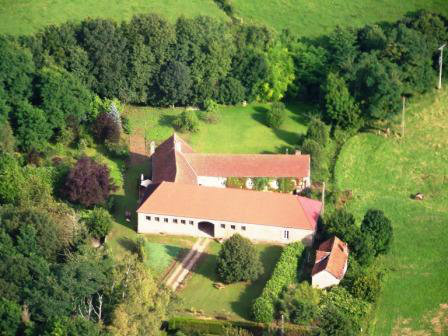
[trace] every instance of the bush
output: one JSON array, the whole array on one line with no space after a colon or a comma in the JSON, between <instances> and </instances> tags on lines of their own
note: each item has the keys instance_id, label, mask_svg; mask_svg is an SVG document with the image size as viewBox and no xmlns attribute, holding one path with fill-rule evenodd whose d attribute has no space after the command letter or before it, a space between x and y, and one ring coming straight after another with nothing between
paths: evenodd
<instances>
[{"instance_id":1,"label":"bush","mask_svg":"<svg viewBox=\"0 0 448 336\"><path fill-rule=\"evenodd\" d=\"M263 267L259 258L258 254L250 240L247 239L238 234L236 234L224 242L218 255L217 268L217 274L222 281L226 283L232 283L240 281L246 281L248 280L253 281L257 279L263 271Z\"/></svg>"},{"instance_id":2,"label":"bush","mask_svg":"<svg viewBox=\"0 0 448 336\"><path fill-rule=\"evenodd\" d=\"M283 103L279 102L274 102L271 107L271 109L267 111L266 118L267 125L272 128L278 128L282 125L286 118L286 113L285 106Z\"/></svg>"},{"instance_id":3,"label":"bush","mask_svg":"<svg viewBox=\"0 0 448 336\"><path fill-rule=\"evenodd\" d=\"M66 196L69 201L79 203L88 207L95 205L105 204L111 191L115 190L115 186L111 182L107 166L97 163L91 158L84 156L79 159L75 165L70 171L66 179L65 184L61 193Z\"/></svg>"},{"instance_id":4,"label":"bush","mask_svg":"<svg viewBox=\"0 0 448 336\"><path fill-rule=\"evenodd\" d=\"M262 177L255 177L257 178L253 178L254 188L255 190L259 191L263 191L267 187L269 182L268 178Z\"/></svg>"},{"instance_id":5,"label":"bush","mask_svg":"<svg viewBox=\"0 0 448 336\"><path fill-rule=\"evenodd\" d=\"M125 139L121 138L116 144L116 142L112 142L108 140L105 141L105 147L108 152L111 156L119 158L126 159L129 157L129 147L127 142Z\"/></svg>"},{"instance_id":6,"label":"bush","mask_svg":"<svg viewBox=\"0 0 448 336\"><path fill-rule=\"evenodd\" d=\"M113 219L109 212L103 208L95 208L84 218L84 222L85 222L91 236L100 239L105 237L110 231L112 227Z\"/></svg>"},{"instance_id":7,"label":"bush","mask_svg":"<svg viewBox=\"0 0 448 336\"><path fill-rule=\"evenodd\" d=\"M222 81L220 87L218 95L218 99L220 103L225 104L229 104L234 105L242 102L245 98L245 89L243 85L242 85L240 81L234 78L227 78Z\"/></svg>"},{"instance_id":8,"label":"bush","mask_svg":"<svg viewBox=\"0 0 448 336\"><path fill-rule=\"evenodd\" d=\"M201 120L202 120L207 123L211 124L215 124L219 122L220 120L220 116L219 112L215 110L216 111L202 111L200 114Z\"/></svg>"},{"instance_id":9,"label":"bush","mask_svg":"<svg viewBox=\"0 0 448 336\"><path fill-rule=\"evenodd\" d=\"M291 178L278 178L277 181L279 189L278 190L283 193L290 193L294 190L296 185L293 179Z\"/></svg>"},{"instance_id":10,"label":"bush","mask_svg":"<svg viewBox=\"0 0 448 336\"><path fill-rule=\"evenodd\" d=\"M257 298L253 304L252 311L255 321L269 323L274 319L274 304L284 287L294 282L297 277L297 271L299 258L302 254L304 250L304 245L300 242L293 242L283 249L283 250L279 260L277 263L270 279L266 284L260 297Z\"/></svg>"},{"instance_id":11,"label":"bush","mask_svg":"<svg viewBox=\"0 0 448 336\"><path fill-rule=\"evenodd\" d=\"M318 119L313 119L310 123L308 127L306 135L306 139L308 139L313 140L319 144L324 148L326 147L330 139L329 130L325 123Z\"/></svg>"},{"instance_id":12,"label":"bush","mask_svg":"<svg viewBox=\"0 0 448 336\"><path fill-rule=\"evenodd\" d=\"M121 122L123 131L127 134L131 134L132 129L131 126L129 118L125 116L121 116Z\"/></svg>"},{"instance_id":13,"label":"bush","mask_svg":"<svg viewBox=\"0 0 448 336\"><path fill-rule=\"evenodd\" d=\"M173 120L173 127L174 127L182 132L190 132L194 133L198 131L199 129L199 121L194 111L184 111L178 116Z\"/></svg>"},{"instance_id":14,"label":"bush","mask_svg":"<svg viewBox=\"0 0 448 336\"><path fill-rule=\"evenodd\" d=\"M230 177L226 179L226 187L228 188L245 189L246 187L246 178Z\"/></svg>"}]
</instances>

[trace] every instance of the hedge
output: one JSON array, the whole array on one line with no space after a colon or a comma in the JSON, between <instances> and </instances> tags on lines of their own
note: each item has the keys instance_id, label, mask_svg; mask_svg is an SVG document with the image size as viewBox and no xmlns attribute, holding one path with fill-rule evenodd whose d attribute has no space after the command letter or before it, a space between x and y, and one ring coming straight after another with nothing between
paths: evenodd
<instances>
[{"instance_id":1,"label":"hedge","mask_svg":"<svg viewBox=\"0 0 448 336\"><path fill-rule=\"evenodd\" d=\"M256 336L263 336L264 331L271 330L269 326L265 324L246 321L234 321L212 320L205 320L186 317L173 317L168 322L168 328L169 332L180 331L188 335L194 332L199 332L204 334L217 335L223 335L226 327L230 327L246 329ZM287 324L284 327L284 336L303 336L308 335L311 329L306 327Z\"/></svg>"},{"instance_id":2,"label":"hedge","mask_svg":"<svg viewBox=\"0 0 448 336\"><path fill-rule=\"evenodd\" d=\"M269 323L273 321L275 312L274 305L284 287L294 282L297 277L297 270L299 258L302 254L304 250L304 245L300 242L293 242L283 249L283 250L279 260L276 265L271 277L266 284L260 297L255 300L252 309L253 316L257 322Z\"/></svg>"}]
</instances>

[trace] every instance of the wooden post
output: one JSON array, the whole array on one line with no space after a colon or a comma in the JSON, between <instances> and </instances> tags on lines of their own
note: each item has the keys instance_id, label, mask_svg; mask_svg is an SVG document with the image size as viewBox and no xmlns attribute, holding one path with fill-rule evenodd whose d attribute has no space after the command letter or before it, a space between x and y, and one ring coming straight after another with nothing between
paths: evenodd
<instances>
[{"instance_id":1,"label":"wooden post","mask_svg":"<svg viewBox=\"0 0 448 336\"><path fill-rule=\"evenodd\" d=\"M403 103L402 106L402 121L401 125L402 131L401 133L402 139L405 135L405 106L406 98L404 95L402 98Z\"/></svg>"},{"instance_id":2,"label":"wooden post","mask_svg":"<svg viewBox=\"0 0 448 336\"><path fill-rule=\"evenodd\" d=\"M324 213L325 207L325 190L326 186L325 182L323 182L322 187L322 199L321 197L322 206L321 215L325 214Z\"/></svg>"}]
</instances>

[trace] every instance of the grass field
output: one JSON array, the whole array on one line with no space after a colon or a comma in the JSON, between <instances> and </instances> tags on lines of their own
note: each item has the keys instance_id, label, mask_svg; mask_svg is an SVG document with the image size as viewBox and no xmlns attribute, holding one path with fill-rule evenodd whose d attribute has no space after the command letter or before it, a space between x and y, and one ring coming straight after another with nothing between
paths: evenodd
<instances>
[{"instance_id":1,"label":"grass field","mask_svg":"<svg viewBox=\"0 0 448 336\"><path fill-rule=\"evenodd\" d=\"M255 245L260 254L261 259L264 267L264 272L258 280L252 283L239 283L228 285L222 289L217 289L212 284L219 281L215 271L216 267L217 257L220 247L219 243L212 241L209 245L203 258L194 271L185 288L179 294L182 300L182 304L185 310L195 311L207 316L216 317L216 315L223 315L235 319L250 319L251 307L254 299L258 297L261 293L267 280L268 280L281 253L281 247L279 246L260 244Z\"/></svg>"},{"instance_id":2,"label":"grass field","mask_svg":"<svg viewBox=\"0 0 448 336\"><path fill-rule=\"evenodd\" d=\"M331 32L337 25L359 27L366 24L384 21L393 21L399 19L408 12L424 9L448 15L448 2L444 0L364 0L360 1L350 0L281 0L263 1L262 6L258 1L234 0L233 3L236 10L236 15L246 22L262 23L274 28L278 31L287 28L303 36L310 37L316 37Z\"/></svg>"},{"instance_id":3,"label":"grass field","mask_svg":"<svg viewBox=\"0 0 448 336\"><path fill-rule=\"evenodd\" d=\"M394 230L394 241L390 254L382 260L389 271L385 281L384 289L380 297L371 335L426 335L435 330L434 319L441 305L448 303L448 270L446 266L446 248L448 244L448 110L448 89L435 95L429 95L412 103L408 113L406 133L404 140L368 134L357 135L345 145L337 162L335 174L338 187L343 190L353 190L354 199L347 205L359 220L368 208L380 208L392 219ZM409 195L422 192L426 199L420 202L411 199ZM406 333L404 328L410 328L411 333ZM448 325L445 320L445 329Z\"/></svg>"},{"instance_id":4,"label":"grass field","mask_svg":"<svg viewBox=\"0 0 448 336\"><path fill-rule=\"evenodd\" d=\"M269 105L265 104L252 104L245 107L240 106L220 108L221 120L218 124L209 124L201 123L199 132L195 134L179 134L186 140L199 152L236 153L284 152L286 148L297 145L300 134L306 133L307 114L311 112L311 108L304 105L287 105L287 119L280 129L274 130L264 125L264 115ZM184 110L180 109L160 109L128 106L125 113L130 119L132 128L137 132L145 133L148 140L154 140L159 143L169 137L174 131L171 125L173 118Z\"/></svg>"},{"instance_id":5,"label":"grass field","mask_svg":"<svg viewBox=\"0 0 448 336\"><path fill-rule=\"evenodd\" d=\"M368 23L383 21L392 21L400 18L403 14L420 9L426 9L448 15L448 2L444 0L365 0L361 1L349 0L276 0L268 1L246 0L232 0L237 16L245 22L268 25L278 31L287 28L298 33L302 36L313 37L330 32L336 25L349 26L361 26ZM118 21L127 20L134 14L141 13L155 12L173 21L181 15L189 16L207 15L224 20L229 19L212 0L134 0L130 1L110 0L0 0L0 33L4 33L16 35L23 34L30 34L49 24L58 24L69 20L78 21L88 17L97 17L112 18Z\"/></svg>"},{"instance_id":6,"label":"grass field","mask_svg":"<svg viewBox=\"0 0 448 336\"><path fill-rule=\"evenodd\" d=\"M131 0L127 1L119 0L0 0L0 32L3 33L16 35L21 34L30 34L49 24L58 24L69 20L78 22L85 18L89 17L94 18L98 17L105 18L110 18L120 21L130 19L134 14L151 12L159 14L172 21L181 15L189 17L201 15L207 15L223 19L227 19L226 15L222 12L212 0Z\"/></svg>"}]
</instances>

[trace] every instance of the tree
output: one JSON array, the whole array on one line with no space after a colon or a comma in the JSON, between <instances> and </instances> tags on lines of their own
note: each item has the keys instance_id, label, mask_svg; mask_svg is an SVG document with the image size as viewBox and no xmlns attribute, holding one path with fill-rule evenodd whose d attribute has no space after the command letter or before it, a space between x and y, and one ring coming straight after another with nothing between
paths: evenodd
<instances>
[{"instance_id":1,"label":"tree","mask_svg":"<svg viewBox=\"0 0 448 336\"><path fill-rule=\"evenodd\" d=\"M70 171L67 177L62 193L72 202L79 203L87 207L94 205L104 204L108 198L111 191L115 190L115 186L111 182L109 174L109 169L104 165L96 163L93 159L86 156L83 156L77 161L75 165Z\"/></svg>"},{"instance_id":2,"label":"tree","mask_svg":"<svg viewBox=\"0 0 448 336\"><path fill-rule=\"evenodd\" d=\"M274 102L271 107L266 113L266 121L268 126L274 128L280 128L280 127L284 122L286 118L286 113L285 106L283 103L279 102Z\"/></svg>"},{"instance_id":3,"label":"tree","mask_svg":"<svg viewBox=\"0 0 448 336\"><path fill-rule=\"evenodd\" d=\"M21 325L21 308L16 302L10 301L4 298L0 298L0 335L16 335L18 330Z\"/></svg>"},{"instance_id":4,"label":"tree","mask_svg":"<svg viewBox=\"0 0 448 336\"><path fill-rule=\"evenodd\" d=\"M184 111L173 120L173 126L182 132L190 132L195 133L199 131L199 121L195 112L193 111Z\"/></svg>"},{"instance_id":5,"label":"tree","mask_svg":"<svg viewBox=\"0 0 448 336\"><path fill-rule=\"evenodd\" d=\"M144 336L147 335L161 335L160 327L166 313L166 309L169 299L167 291L159 288L151 275L147 271L143 263L138 262L135 256L129 256L123 265L120 265L119 271L120 282L123 289L123 300L115 308L113 312L111 323L108 329L114 335Z\"/></svg>"},{"instance_id":6,"label":"tree","mask_svg":"<svg viewBox=\"0 0 448 336\"><path fill-rule=\"evenodd\" d=\"M325 224L326 229L330 234L335 235L339 238L345 242L350 246L359 238L359 229L356 225L355 218L353 215L344 209L338 209L332 214Z\"/></svg>"},{"instance_id":7,"label":"tree","mask_svg":"<svg viewBox=\"0 0 448 336\"><path fill-rule=\"evenodd\" d=\"M318 316L318 312L319 310L318 305L320 301L320 290L311 287L308 282L303 282L298 285L292 285L284 289L278 301L278 307L279 313L285 316L286 320L298 324L309 324L315 321Z\"/></svg>"},{"instance_id":8,"label":"tree","mask_svg":"<svg viewBox=\"0 0 448 336\"><path fill-rule=\"evenodd\" d=\"M206 99L203 104L204 105L203 107L205 111L202 111L200 115L202 120L207 123L215 123L219 122L220 118L220 114L218 110L218 105L214 100L210 99Z\"/></svg>"},{"instance_id":9,"label":"tree","mask_svg":"<svg viewBox=\"0 0 448 336\"><path fill-rule=\"evenodd\" d=\"M355 68L356 59L359 53L357 43L357 38L354 29L337 27L329 36L328 53L332 66L346 78L350 78Z\"/></svg>"},{"instance_id":10,"label":"tree","mask_svg":"<svg viewBox=\"0 0 448 336\"><path fill-rule=\"evenodd\" d=\"M120 136L120 127L119 125L111 114L106 112L102 112L97 118L93 127L93 132L97 140L102 141L109 141L115 143L119 142Z\"/></svg>"},{"instance_id":11,"label":"tree","mask_svg":"<svg viewBox=\"0 0 448 336\"><path fill-rule=\"evenodd\" d=\"M220 82L219 89L217 95L217 99L220 103L230 105L234 105L242 102L245 98L245 88L239 80L232 77L228 77Z\"/></svg>"},{"instance_id":12,"label":"tree","mask_svg":"<svg viewBox=\"0 0 448 336\"><path fill-rule=\"evenodd\" d=\"M82 121L84 121L89 110L93 99L91 92L81 83L79 79L70 73L62 69L55 67L44 68L40 71L38 79L37 88L38 96L41 103L40 108L45 112L50 128L61 130L68 126L76 126Z\"/></svg>"},{"instance_id":13,"label":"tree","mask_svg":"<svg viewBox=\"0 0 448 336\"><path fill-rule=\"evenodd\" d=\"M393 230L391 222L384 214L383 211L375 209L369 209L366 213L363 219L361 226L361 231L367 235L371 237L373 243L374 251L375 255L388 253L393 237Z\"/></svg>"},{"instance_id":14,"label":"tree","mask_svg":"<svg viewBox=\"0 0 448 336\"><path fill-rule=\"evenodd\" d=\"M192 85L192 80L190 74L190 69L183 63L176 61L170 61L162 68L157 82L160 93L160 100L163 105L176 105L178 104L183 105L187 103L190 95L190 89Z\"/></svg>"},{"instance_id":15,"label":"tree","mask_svg":"<svg viewBox=\"0 0 448 336\"><path fill-rule=\"evenodd\" d=\"M240 281L255 281L263 271L263 267L256 251L252 243L247 239L237 234L236 234L224 242L218 255L217 270L217 274L222 281L226 283L232 283Z\"/></svg>"},{"instance_id":16,"label":"tree","mask_svg":"<svg viewBox=\"0 0 448 336\"><path fill-rule=\"evenodd\" d=\"M305 138L308 139L313 140L319 144L320 144L322 148L326 147L330 139L329 130L326 124L319 119L313 118L315 119L312 119L308 127L307 132Z\"/></svg>"},{"instance_id":17,"label":"tree","mask_svg":"<svg viewBox=\"0 0 448 336\"><path fill-rule=\"evenodd\" d=\"M305 139L301 147L302 153L311 155L311 168L314 174L321 177L321 178L325 178L325 171L326 165L324 161L325 156L324 155L324 150L319 143L312 139Z\"/></svg>"},{"instance_id":18,"label":"tree","mask_svg":"<svg viewBox=\"0 0 448 336\"><path fill-rule=\"evenodd\" d=\"M360 110L353 97L351 96L344 79L335 73L329 72L324 90L325 94L325 118L334 125L346 129L352 129L356 130L361 126L360 114Z\"/></svg>"},{"instance_id":19,"label":"tree","mask_svg":"<svg viewBox=\"0 0 448 336\"><path fill-rule=\"evenodd\" d=\"M3 152L0 152L0 204L18 204L21 199L23 195L22 190L25 183L24 175L20 166L14 155Z\"/></svg>"},{"instance_id":20,"label":"tree","mask_svg":"<svg viewBox=\"0 0 448 336\"><path fill-rule=\"evenodd\" d=\"M91 235L98 239L105 238L110 231L112 227L113 219L109 212L105 208L97 207L92 210L84 220Z\"/></svg>"},{"instance_id":21,"label":"tree","mask_svg":"<svg viewBox=\"0 0 448 336\"><path fill-rule=\"evenodd\" d=\"M2 151L10 153L14 152L15 146L15 140L12 129L9 122L6 120L3 122L0 121L0 137L2 140L0 143L0 151ZM1 111L1 107L0 105L0 109Z\"/></svg>"},{"instance_id":22,"label":"tree","mask_svg":"<svg viewBox=\"0 0 448 336\"><path fill-rule=\"evenodd\" d=\"M34 150L39 152L44 150L48 146L48 141L53 134L51 128L48 124L44 111L35 107L26 101L21 101L15 108L13 112L13 126L15 135L18 143L18 147L23 151L30 152Z\"/></svg>"}]
</instances>

